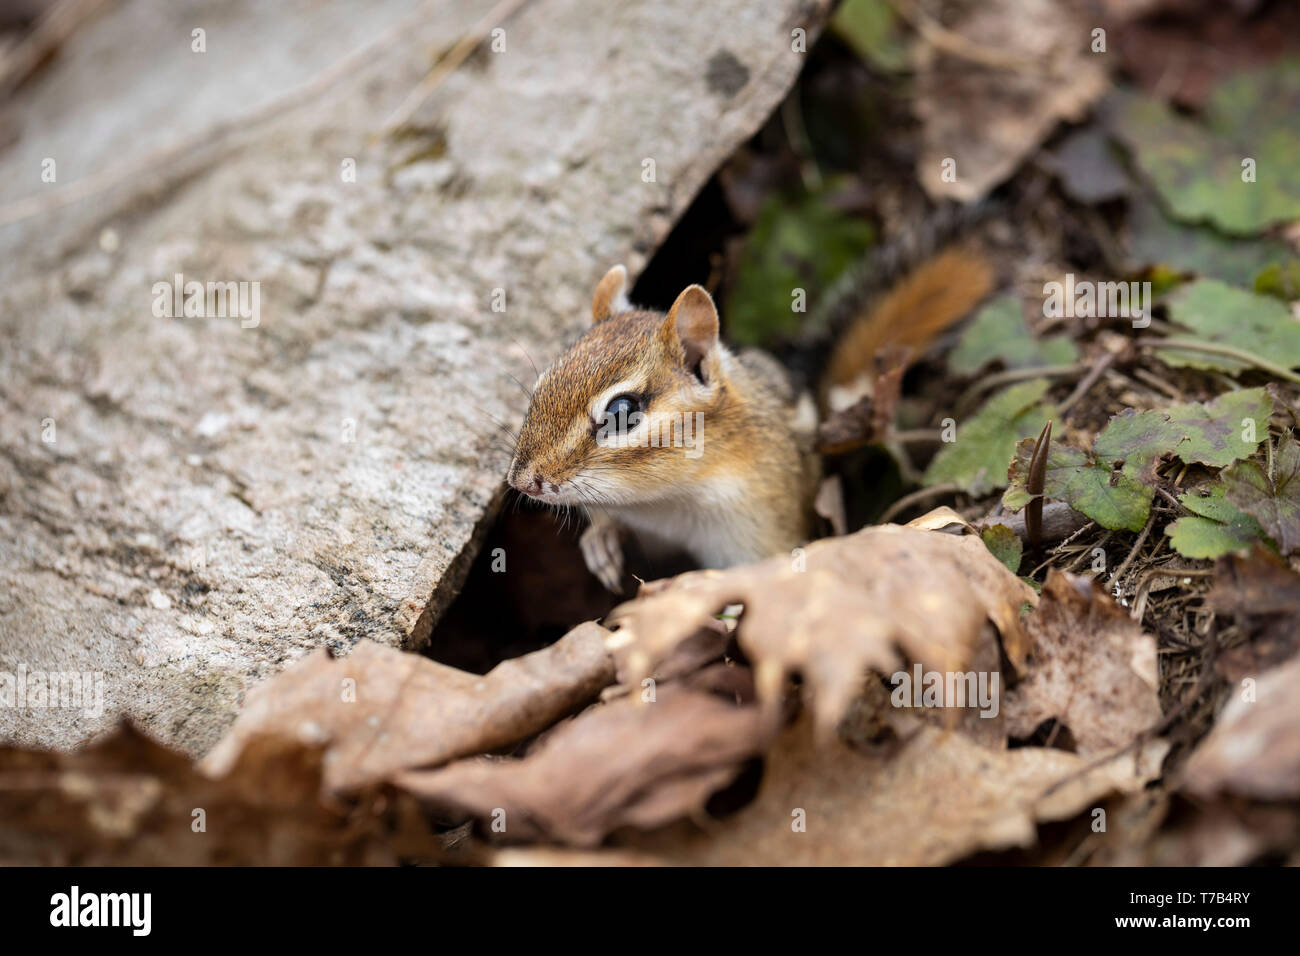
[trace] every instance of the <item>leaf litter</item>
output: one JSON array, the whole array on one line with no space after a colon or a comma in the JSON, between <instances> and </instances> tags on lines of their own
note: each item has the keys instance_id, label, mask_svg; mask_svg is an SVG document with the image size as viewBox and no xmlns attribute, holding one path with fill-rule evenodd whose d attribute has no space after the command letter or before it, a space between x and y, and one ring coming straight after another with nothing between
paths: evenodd
<instances>
[{"instance_id":1,"label":"leaf litter","mask_svg":"<svg viewBox=\"0 0 1300 956\"><path fill-rule=\"evenodd\" d=\"M822 292L845 264L941 196L972 201L998 188L1005 212L980 232L1004 284L965 327L885 388L821 436L837 470L852 529L883 511L860 500L888 488L886 506L915 486L913 512L950 502L907 525L870 526L755 565L655 580L597 624L568 618L569 633L480 674L362 641L345 656L310 655L253 690L227 735L198 766L126 727L71 755L0 747L0 862L102 863L819 864L939 864L994 859L1104 863L1245 863L1300 855L1295 694L1300 610L1297 401L1295 187L1277 173L1294 153L1296 66L1281 47L1254 62L1261 21L1218 10L1215 29L1238 26L1231 58L1158 84L1126 40L1119 46L1142 90L1117 89L1082 42L1092 21L1081 5L1036 17L1016 3L952 4L941 25L913 6L850 0L808 81L718 180L735 221L755 227L712 259L732 339L775 347L800 338L800 316L785 313L791 286ZM1038 289L1068 273L1152 283L1156 310L1148 328L1076 315L1024 322L1042 306ZM998 710L916 706L899 675L996 675ZM1164 63L1185 36L1137 3L1109 10ZM1007 523L1034 501L1080 517L1060 537L1029 543ZM1104 805L1114 824L1106 834L1052 838L1041 824L1084 820ZM1054 426L1041 483L1029 474L1036 436L1049 418ZM1258 159L1258 189L1243 188L1241 156ZM209 831L199 840L193 808L206 808ZM956 417L956 442L940 437L944 418Z\"/></svg>"}]
</instances>

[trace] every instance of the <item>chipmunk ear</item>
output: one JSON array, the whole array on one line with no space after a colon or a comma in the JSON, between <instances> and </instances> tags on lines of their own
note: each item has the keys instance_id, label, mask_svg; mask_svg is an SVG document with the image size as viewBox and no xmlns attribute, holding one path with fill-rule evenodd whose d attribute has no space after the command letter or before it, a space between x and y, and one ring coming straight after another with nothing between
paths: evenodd
<instances>
[{"instance_id":1,"label":"chipmunk ear","mask_svg":"<svg viewBox=\"0 0 1300 956\"><path fill-rule=\"evenodd\" d=\"M663 328L665 335L676 339L682 348L686 367L706 382L709 377L703 367L704 360L717 351L719 332L719 317L712 298L703 287L693 284L685 289L678 297L671 308Z\"/></svg>"},{"instance_id":2,"label":"chipmunk ear","mask_svg":"<svg viewBox=\"0 0 1300 956\"><path fill-rule=\"evenodd\" d=\"M624 265L620 264L610 269L599 282L593 296L592 310L593 324L599 323L615 314L630 310L631 306L627 293L628 274Z\"/></svg>"}]
</instances>

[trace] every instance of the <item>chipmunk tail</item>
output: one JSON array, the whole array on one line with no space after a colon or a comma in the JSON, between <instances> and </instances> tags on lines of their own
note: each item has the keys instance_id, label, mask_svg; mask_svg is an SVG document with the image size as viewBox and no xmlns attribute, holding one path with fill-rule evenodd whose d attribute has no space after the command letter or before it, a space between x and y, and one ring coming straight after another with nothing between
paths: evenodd
<instances>
[{"instance_id":1,"label":"chipmunk tail","mask_svg":"<svg viewBox=\"0 0 1300 956\"><path fill-rule=\"evenodd\" d=\"M891 350L902 350L904 363L921 357L941 334L972 312L995 287L997 270L985 256L967 244L956 244L937 253L903 275L882 294L853 309L842 323L843 330L832 348L823 383L824 404L831 410L843 409L870 392L877 370L876 359Z\"/></svg>"}]
</instances>

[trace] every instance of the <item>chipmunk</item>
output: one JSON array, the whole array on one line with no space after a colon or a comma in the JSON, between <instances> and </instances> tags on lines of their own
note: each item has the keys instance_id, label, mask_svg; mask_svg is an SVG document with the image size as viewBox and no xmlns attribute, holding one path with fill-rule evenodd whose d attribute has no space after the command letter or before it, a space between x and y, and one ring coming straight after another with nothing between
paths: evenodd
<instances>
[{"instance_id":1,"label":"chipmunk","mask_svg":"<svg viewBox=\"0 0 1300 956\"><path fill-rule=\"evenodd\" d=\"M546 504L582 508L590 521L579 542L586 566L610 591L619 593L624 564L621 536L625 528L645 542L684 549L704 568L721 568L789 552L807 540L814 526L813 501L820 478L820 463L812 448L817 416L809 395L799 395L778 361L757 349L734 353L719 340L719 315L710 294L698 284L686 287L665 314L631 305L627 269L617 264L600 279L592 299L592 327L538 378L508 473L508 483L521 493ZM953 247L924 263L867 310L856 305L854 294L840 294L838 305L855 313L832 351L823 385L822 412L848 405L860 395L878 350L897 343L919 352L946 328L963 317L993 288L993 269L977 254Z\"/></svg>"}]
</instances>

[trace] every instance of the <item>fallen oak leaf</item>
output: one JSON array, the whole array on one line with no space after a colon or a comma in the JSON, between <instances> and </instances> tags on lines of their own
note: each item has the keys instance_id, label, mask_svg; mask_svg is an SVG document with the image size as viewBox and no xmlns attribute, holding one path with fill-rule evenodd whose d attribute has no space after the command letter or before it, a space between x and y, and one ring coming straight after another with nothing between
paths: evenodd
<instances>
[{"instance_id":1,"label":"fallen oak leaf","mask_svg":"<svg viewBox=\"0 0 1300 956\"><path fill-rule=\"evenodd\" d=\"M1110 794L1135 792L1156 775L1167 746L1162 740L1094 768L1078 756L1058 750L1027 747L1008 750L985 749L960 732L947 732L909 716L895 715L902 744L885 754L863 754L837 742L827 747L815 747L813 722L804 718L783 733L765 757L765 771L755 802L702 833L682 827L630 839L628 848L654 854L675 865L766 866L934 866L956 862L978 851L1033 846L1039 823L1070 819ZM796 818L804 822L802 830L791 826Z\"/></svg>"},{"instance_id":2,"label":"fallen oak leaf","mask_svg":"<svg viewBox=\"0 0 1300 956\"><path fill-rule=\"evenodd\" d=\"M504 819L505 833L510 841L547 839L577 846L594 846L617 828L652 828L701 811L710 796L736 778L745 761L761 752L773 733L773 723L756 707L731 705L716 695L670 686L658 688L655 701L646 702L637 694L589 709L551 732L520 759L469 758L436 770L403 772L393 776L393 784L438 813L468 815L485 822Z\"/></svg>"},{"instance_id":3,"label":"fallen oak leaf","mask_svg":"<svg viewBox=\"0 0 1300 956\"><path fill-rule=\"evenodd\" d=\"M332 801L321 793L322 750L290 740L268 737L250 738L226 773L215 779L200 772L188 757L157 743L127 724L85 748L67 753L0 747L0 861L13 865L282 865L395 864L402 855L436 856L437 842L426 830L392 832L374 793L364 793L354 805ZM202 808L203 829L196 829L196 808Z\"/></svg>"},{"instance_id":4,"label":"fallen oak leaf","mask_svg":"<svg viewBox=\"0 0 1300 956\"><path fill-rule=\"evenodd\" d=\"M486 858L486 865L494 867L650 867L664 866L664 861L648 855L610 849L600 850L583 850L545 846L531 847L516 847L509 846L496 849Z\"/></svg>"},{"instance_id":5,"label":"fallen oak leaf","mask_svg":"<svg viewBox=\"0 0 1300 956\"><path fill-rule=\"evenodd\" d=\"M1183 776L1188 791L1203 797L1227 793L1263 800L1294 800L1300 797L1300 696L1294 691L1300 681L1300 657L1295 657L1286 663L1267 671L1257 679L1251 696L1240 690L1232 696L1207 737L1197 747L1184 767Z\"/></svg>"},{"instance_id":6,"label":"fallen oak leaf","mask_svg":"<svg viewBox=\"0 0 1300 956\"><path fill-rule=\"evenodd\" d=\"M987 622L991 620L1002 635L1004 650L1013 664L1023 663L1026 644L1020 621L1021 606L1037 601L1033 591L1006 569L974 534L958 536L891 525L866 528L852 535L812 542L792 560L782 557L723 571L694 571L660 583L613 610L606 623L617 630L607 643L632 681L648 674L684 640L728 605L743 604L735 637L755 667L760 702L772 709L782 701L785 675L798 670L812 693L814 710L822 735L829 735L859 691L868 669L887 676L898 669L905 656L934 671L959 671L974 654Z\"/></svg>"},{"instance_id":7,"label":"fallen oak leaf","mask_svg":"<svg viewBox=\"0 0 1300 956\"><path fill-rule=\"evenodd\" d=\"M1300 588L1300 576L1268 548L1258 544L1246 557L1231 556L1220 559L1214 568L1214 585L1206 597L1211 608L1221 617L1231 617L1249 637L1249 641L1219 651L1214 665L1230 682L1234 683L1284 662L1300 651Z\"/></svg>"},{"instance_id":8,"label":"fallen oak leaf","mask_svg":"<svg viewBox=\"0 0 1300 956\"><path fill-rule=\"evenodd\" d=\"M1092 20L1086 4L1048 0L989 0L964 10L949 28L963 39L966 50L993 50L1013 64L1010 69L938 52L929 44L922 44L919 56L915 112L922 125L922 147L916 163L917 178L931 198L970 202L980 198L1013 173L1022 160L1063 120L1078 121L1109 86L1103 57L1093 55L1079 38L1088 36Z\"/></svg>"},{"instance_id":9,"label":"fallen oak leaf","mask_svg":"<svg viewBox=\"0 0 1300 956\"><path fill-rule=\"evenodd\" d=\"M1156 725L1161 718L1155 641L1089 579L1051 569L1036 609L1024 622L1033 644L1024 680L1007 692L1002 711L1010 734L1027 739L1039 725L1052 718L1068 729L1078 754L1091 757L1131 744L1138 735Z\"/></svg>"},{"instance_id":10,"label":"fallen oak leaf","mask_svg":"<svg viewBox=\"0 0 1300 956\"><path fill-rule=\"evenodd\" d=\"M442 665L424 657L364 641L345 658L332 658L325 649L318 650L252 690L234 724L202 762L204 770L218 776L236 763L250 738L270 733L327 747L325 784L330 791L343 791L381 780L400 770L437 765L463 756L494 750L530 737L595 698L614 677L613 662L604 649L605 630L592 622L578 626L549 648L503 662L483 676Z\"/></svg>"}]
</instances>

